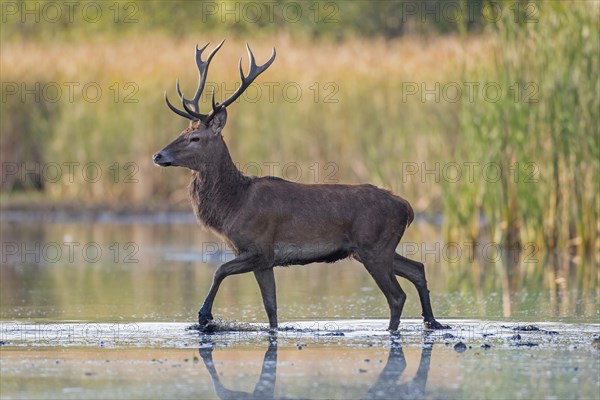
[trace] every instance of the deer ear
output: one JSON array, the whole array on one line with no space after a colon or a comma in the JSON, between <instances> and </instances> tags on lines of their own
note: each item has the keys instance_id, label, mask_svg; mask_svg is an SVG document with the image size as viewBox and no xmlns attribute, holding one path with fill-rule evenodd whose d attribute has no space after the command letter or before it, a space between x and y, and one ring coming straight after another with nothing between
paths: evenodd
<instances>
[{"instance_id":1,"label":"deer ear","mask_svg":"<svg viewBox=\"0 0 600 400\"><path fill-rule=\"evenodd\" d=\"M220 133L225 125L227 118L227 112L225 107L222 107L214 116L210 121L209 123L209 127L213 133L214 134L216 135Z\"/></svg>"}]
</instances>

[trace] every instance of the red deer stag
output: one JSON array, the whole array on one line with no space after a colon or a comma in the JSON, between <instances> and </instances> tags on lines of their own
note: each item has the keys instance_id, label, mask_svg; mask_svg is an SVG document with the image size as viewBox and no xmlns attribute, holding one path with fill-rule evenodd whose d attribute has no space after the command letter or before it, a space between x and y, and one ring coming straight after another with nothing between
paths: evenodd
<instances>
[{"instance_id":1,"label":"red deer stag","mask_svg":"<svg viewBox=\"0 0 600 400\"><path fill-rule=\"evenodd\" d=\"M202 48L196 47L195 59L199 72L199 84L193 99L185 99L177 81L176 88L184 110L178 109L171 104L165 91L165 102L173 112L190 120L189 126L172 142L153 156L153 161L160 166L178 166L193 170L189 190L193 208L198 221L222 237L237 257L216 269L210 290L199 312L199 325L204 328L212 319L211 309L220 285L226 276L253 272L258 283L271 329L277 328L276 290L273 267L297 264L302 265L317 262L333 262L350 256L363 264L385 296L390 308L389 331L397 331L406 296L394 275L404 277L416 286L420 298L425 326L431 329L448 329L434 319L423 264L406 258L396 253L396 248L405 230L413 220L413 210L407 201L373 185L301 184L273 177L251 177L243 175L233 163L222 135L227 118L227 109L275 59L275 48L268 62L258 67L251 49L247 46L250 68L246 77L240 64L241 85L230 97L221 103L216 103L212 92L212 110L207 114L201 114L199 101L205 85L209 65L214 55L222 47L222 41L203 62L202 55L208 44Z\"/></svg>"}]
</instances>

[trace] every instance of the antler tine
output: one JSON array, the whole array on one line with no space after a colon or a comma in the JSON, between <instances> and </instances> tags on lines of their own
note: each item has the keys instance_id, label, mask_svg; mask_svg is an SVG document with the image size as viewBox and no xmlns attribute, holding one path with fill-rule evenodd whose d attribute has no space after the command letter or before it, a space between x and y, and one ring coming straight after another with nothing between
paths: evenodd
<instances>
[{"instance_id":1,"label":"antler tine","mask_svg":"<svg viewBox=\"0 0 600 400\"><path fill-rule=\"evenodd\" d=\"M249 57L250 66L250 70L252 70L253 66L255 68L256 66L255 59L253 54L250 48L248 43L246 43L246 46Z\"/></svg>"},{"instance_id":2,"label":"antler tine","mask_svg":"<svg viewBox=\"0 0 600 400\"><path fill-rule=\"evenodd\" d=\"M203 114L195 112L195 111L190 108L189 107L186 101L186 99L183 99L182 104L185 111L193 117L202 121L205 122L208 120L208 115Z\"/></svg>"},{"instance_id":3,"label":"antler tine","mask_svg":"<svg viewBox=\"0 0 600 400\"><path fill-rule=\"evenodd\" d=\"M181 116L188 119L192 120L192 117L189 115L178 109L171 104L169 100L167 95L167 91L165 89L164 95L166 102L168 106L172 111Z\"/></svg>"},{"instance_id":4,"label":"antler tine","mask_svg":"<svg viewBox=\"0 0 600 400\"><path fill-rule=\"evenodd\" d=\"M195 107L197 110L192 110L189 106L190 104L194 105L191 100L185 99L180 87L179 80L176 80L176 90L181 101L182 105L184 109L188 114L187 119L193 119L195 118L205 122L208 116L198 112L199 104L195 103ZM181 111L177 109L179 116Z\"/></svg>"},{"instance_id":5,"label":"antler tine","mask_svg":"<svg viewBox=\"0 0 600 400\"><path fill-rule=\"evenodd\" d=\"M209 55L206 61L202 61L202 54L204 50L208 47L209 43L208 43L202 48L200 50L196 44L196 53L195 58L199 73L199 80L198 87L195 94L193 99L187 101L188 105L194 107L196 112L199 113L199 103L200 97L204 89L206 81L208 68L213 57L220 49L224 43L225 40L222 40Z\"/></svg>"},{"instance_id":6,"label":"antler tine","mask_svg":"<svg viewBox=\"0 0 600 400\"><path fill-rule=\"evenodd\" d=\"M213 87L212 94L211 102L212 104L212 111L211 115L213 115L221 109L221 105L219 103L215 103L215 90Z\"/></svg>"},{"instance_id":7,"label":"antler tine","mask_svg":"<svg viewBox=\"0 0 600 400\"><path fill-rule=\"evenodd\" d=\"M184 97L180 87L179 79L177 79L176 82L176 90L179 97L181 101L184 101Z\"/></svg>"},{"instance_id":8,"label":"antler tine","mask_svg":"<svg viewBox=\"0 0 600 400\"><path fill-rule=\"evenodd\" d=\"M227 107L237 99L249 86L252 82L272 64L276 56L275 48L273 48L272 54L269 60L263 65L259 66L255 63L255 59L249 45L246 45L249 57L250 68L247 76L244 75L240 60L239 68L241 77L242 83L239 88L235 91L233 95L221 103L219 107Z\"/></svg>"}]
</instances>

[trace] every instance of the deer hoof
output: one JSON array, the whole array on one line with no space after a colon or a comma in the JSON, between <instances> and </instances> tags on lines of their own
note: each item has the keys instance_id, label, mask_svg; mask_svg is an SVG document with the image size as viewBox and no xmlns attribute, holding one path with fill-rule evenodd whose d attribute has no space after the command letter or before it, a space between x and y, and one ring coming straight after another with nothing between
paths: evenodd
<instances>
[{"instance_id":1,"label":"deer hoof","mask_svg":"<svg viewBox=\"0 0 600 400\"><path fill-rule=\"evenodd\" d=\"M212 314L205 315L203 314L199 314L199 318L198 322L200 326L200 327L204 327L208 325L213 319Z\"/></svg>"},{"instance_id":2,"label":"deer hoof","mask_svg":"<svg viewBox=\"0 0 600 400\"><path fill-rule=\"evenodd\" d=\"M425 329L432 330L439 330L450 329L452 328L448 325L444 325L435 320L430 320L432 321L425 321L424 323Z\"/></svg>"},{"instance_id":3,"label":"deer hoof","mask_svg":"<svg viewBox=\"0 0 600 400\"><path fill-rule=\"evenodd\" d=\"M390 336L393 339L402 337L401 336L399 329L395 329L395 330L388 329L387 331L389 332Z\"/></svg>"}]
</instances>

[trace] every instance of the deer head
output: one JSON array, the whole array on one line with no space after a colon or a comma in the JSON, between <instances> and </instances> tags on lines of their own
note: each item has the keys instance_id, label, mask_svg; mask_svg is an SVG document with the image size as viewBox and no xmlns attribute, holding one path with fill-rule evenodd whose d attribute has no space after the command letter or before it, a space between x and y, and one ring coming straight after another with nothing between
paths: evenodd
<instances>
[{"instance_id":1,"label":"deer head","mask_svg":"<svg viewBox=\"0 0 600 400\"><path fill-rule=\"evenodd\" d=\"M241 79L241 85L231 96L221 103L215 103L214 89L212 95L212 110L207 114L201 114L199 102L204 89L209 65L213 57L223 44L223 40L210 54L206 61L202 61L202 54L208 44L201 48L196 47L195 58L199 73L199 81L195 96L191 99L186 99L181 90L178 79L176 83L176 90L181 101L183 110L178 109L171 104L165 90L165 100L169 108L178 115L190 120L189 126L172 142L153 156L153 161L160 166L177 166L184 167L194 170L199 170L202 165L209 163L228 152L223 140L221 133L227 119L227 107L240 97L253 81L273 63L276 53L274 48L270 58L264 65L257 66L253 53L247 44L247 49L250 63L248 76L244 75L240 59L239 68Z\"/></svg>"}]
</instances>

